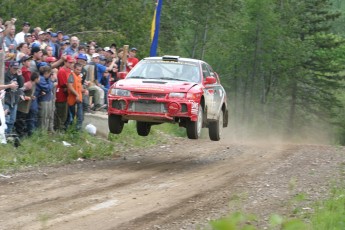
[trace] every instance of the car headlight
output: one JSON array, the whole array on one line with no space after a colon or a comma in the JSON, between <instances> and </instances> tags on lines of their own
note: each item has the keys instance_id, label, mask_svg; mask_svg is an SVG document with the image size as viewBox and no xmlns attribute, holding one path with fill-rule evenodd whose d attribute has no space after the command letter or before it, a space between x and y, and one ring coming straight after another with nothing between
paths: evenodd
<instances>
[{"instance_id":1,"label":"car headlight","mask_svg":"<svg viewBox=\"0 0 345 230\"><path fill-rule=\"evenodd\" d=\"M128 90L114 88L112 89L111 90L111 94L113 95L120 96L129 97L130 95L130 91Z\"/></svg>"},{"instance_id":2,"label":"car headlight","mask_svg":"<svg viewBox=\"0 0 345 230\"><path fill-rule=\"evenodd\" d=\"M169 98L184 98L186 94L187 93L169 93Z\"/></svg>"}]
</instances>

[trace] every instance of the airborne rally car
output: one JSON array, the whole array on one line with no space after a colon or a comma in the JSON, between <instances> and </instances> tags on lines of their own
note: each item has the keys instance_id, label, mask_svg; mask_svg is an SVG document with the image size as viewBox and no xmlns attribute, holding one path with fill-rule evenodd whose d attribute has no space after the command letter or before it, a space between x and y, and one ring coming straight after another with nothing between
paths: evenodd
<instances>
[{"instance_id":1,"label":"airborne rally car","mask_svg":"<svg viewBox=\"0 0 345 230\"><path fill-rule=\"evenodd\" d=\"M209 130L209 135L210 139L216 141L220 140L223 127L227 127L228 123L228 112L225 89L221 86L218 76L206 62L199 60L186 58L182 58L175 56L165 56L161 57L155 57L145 58L138 63L129 73L125 78L114 83L109 90L108 97L108 122L110 133L119 134L123 131L124 124L131 120L136 120L137 133L142 136L148 136L152 125L164 123L177 123L181 126L186 128L188 138L193 139L198 139L201 133L201 129L206 126Z\"/></svg>"}]
</instances>

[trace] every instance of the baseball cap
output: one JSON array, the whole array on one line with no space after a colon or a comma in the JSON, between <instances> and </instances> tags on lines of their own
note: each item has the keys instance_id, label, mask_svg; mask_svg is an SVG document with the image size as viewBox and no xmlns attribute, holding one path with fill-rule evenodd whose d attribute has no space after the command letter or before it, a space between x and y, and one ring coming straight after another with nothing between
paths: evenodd
<instances>
[{"instance_id":1,"label":"baseball cap","mask_svg":"<svg viewBox=\"0 0 345 230\"><path fill-rule=\"evenodd\" d=\"M53 37L57 37L57 33L51 33L52 38Z\"/></svg>"},{"instance_id":2,"label":"baseball cap","mask_svg":"<svg viewBox=\"0 0 345 230\"><path fill-rule=\"evenodd\" d=\"M18 61L11 61L9 66L15 68L19 68L20 65Z\"/></svg>"},{"instance_id":3,"label":"baseball cap","mask_svg":"<svg viewBox=\"0 0 345 230\"><path fill-rule=\"evenodd\" d=\"M30 60L34 57L27 55L23 56L20 60L20 62L24 62L28 60Z\"/></svg>"},{"instance_id":4,"label":"baseball cap","mask_svg":"<svg viewBox=\"0 0 345 230\"><path fill-rule=\"evenodd\" d=\"M60 33L64 34L62 33L64 32L60 31L55 32L58 34Z\"/></svg>"},{"instance_id":5,"label":"baseball cap","mask_svg":"<svg viewBox=\"0 0 345 230\"><path fill-rule=\"evenodd\" d=\"M37 64L38 68L45 66L49 65L48 64L47 62L41 62Z\"/></svg>"},{"instance_id":6,"label":"baseball cap","mask_svg":"<svg viewBox=\"0 0 345 230\"><path fill-rule=\"evenodd\" d=\"M45 31L41 31L37 34L39 35L46 34L46 32Z\"/></svg>"},{"instance_id":7,"label":"baseball cap","mask_svg":"<svg viewBox=\"0 0 345 230\"><path fill-rule=\"evenodd\" d=\"M108 47L104 47L103 50L107 52L109 52L113 54L114 54L112 50Z\"/></svg>"},{"instance_id":8,"label":"baseball cap","mask_svg":"<svg viewBox=\"0 0 345 230\"><path fill-rule=\"evenodd\" d=\"M69 36L68 35L64 35L63 38L64 41L69 40Z\"/></svg>"},{"instance_id":9,"label":"baseball cap","mask_svg":"<svg viewBox=\"0 0 345 230\"><path fill-rule=\"evenodd\" d=\"M67 55L66 57L66 61L69 62L74 62L74 60L72 56L71 55Z\"/></svg>"},{"instance_id":10,"label":"baseball cap","mask_svg":"<svg viewBox=\"0 0 345 230\"><path fill-rule=\"evenodd\" d=\"M134 47L133 47L129 50L132 51L138 51L138 49Z\"/></svg>"},{"instance_id":11,"label":"baseball cap","mask_svg":"<svg viewBox=\"0 0 345 230\"><path fill-rule=\"evenodd\" d=\"M87 61L87 56L85 54L81 53L77 56L77 59L81 59Z\"/></svg>"},{"instance_id":12,"label":"baseball cap","mask_svg":"<svg viewBox=\"0 0 345 230\"><path fill-rule=\"evenodd\" d=\"M105 56L101 55L99 56L101 61L105 61L106 60Z\"/></svg>"},{"instance_id":13,"label":"baseball cap","mask_svg":"<svg viewBox=\"0 0 345 230\"><path fill-rule=\"evenodd\" d=\"M37 52L41 51L40 47L36 45L33 44L31 50L31 54L37 53Z\"/></svg>"},{"instance_id":14,"label":"baseball cap","mask_svg":"<svg viewBox=\"0 0 345 230\"><path fill-rule=\"evenodd\" d=\"M23 36L26 37L30 37L33 36L29 33L27 33Z\"/></svg>"},{"instance_id":15,"label":"baseball cap","mask_svg":"<svg viewBox=\"0 0 345 230\"><path fill-rule=\"evenodd\" d=\"M54 57L46 57L45 61L46 59L46 63L47 61L48 63L57 61L58 60Z\"/></svg>"},{"instance_id":16,"label":"baseball cap","mask_svg":"<svg viewBox=\"0 0 345 230\"><path fill-rule=\"evenodd\" d=\"M101 56L97 53L93 53L95 54L92 54L92 58L100 57Z\"/></svg>"}]
</instances>

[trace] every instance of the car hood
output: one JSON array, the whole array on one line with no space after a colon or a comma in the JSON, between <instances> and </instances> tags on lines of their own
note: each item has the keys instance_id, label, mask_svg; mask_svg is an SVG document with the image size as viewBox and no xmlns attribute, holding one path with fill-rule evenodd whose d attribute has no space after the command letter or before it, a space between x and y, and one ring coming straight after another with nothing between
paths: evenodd
<instances>
[{"instance_id":1,"label":"car hood","mask_svg":"<svg viewBox=\"0 0 345 230\"><path fill-rule=\"evenodd\" d=\"M115 85L116 88L125 89L133 91L150 92L159 92L163 93L172 92L187 92L194 86L199 84L192 82L190 82L172 81L152 79L125 79L123 80L119 80Z\"/></svg>"}]
</instances>

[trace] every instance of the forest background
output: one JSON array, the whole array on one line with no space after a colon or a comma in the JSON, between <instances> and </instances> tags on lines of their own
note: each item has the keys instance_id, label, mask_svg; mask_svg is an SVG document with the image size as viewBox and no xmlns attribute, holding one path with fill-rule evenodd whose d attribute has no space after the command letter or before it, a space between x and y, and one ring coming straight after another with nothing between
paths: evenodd
<instances>
[{"instance_id":1,"label":"forest background","mask_svg":"<svg viewBox=\"0 0 345 230\"><path fill-rule=\"evenodd\" d=\"M297 140L311 140L319 142L331 141L332 143L345 144L345 95L344 91L345 61L345 13L345 1L338 0L180 0L163 0L158 49L158 55L169 54L206 60L220 76L221 80L227 91L230 111L231 130L237 137L244 138L258 136L265 138L273 137L282 137ZM25 21L31 22L31 28L38 26L44 29L51 28L55 31L62 30L65 34L78 36L82 43L94 39L102 48L115 42L118 47L128 45L139 49L139 58L149 56L151 27L156 0L91 0L87 1L77 0L61 0L57 1L43 0L22 1L2 0L0 4L0 17L6 21L13 17L17 18L17 32L21 31L21 24Z\"/></svg>"}]
</instances>

